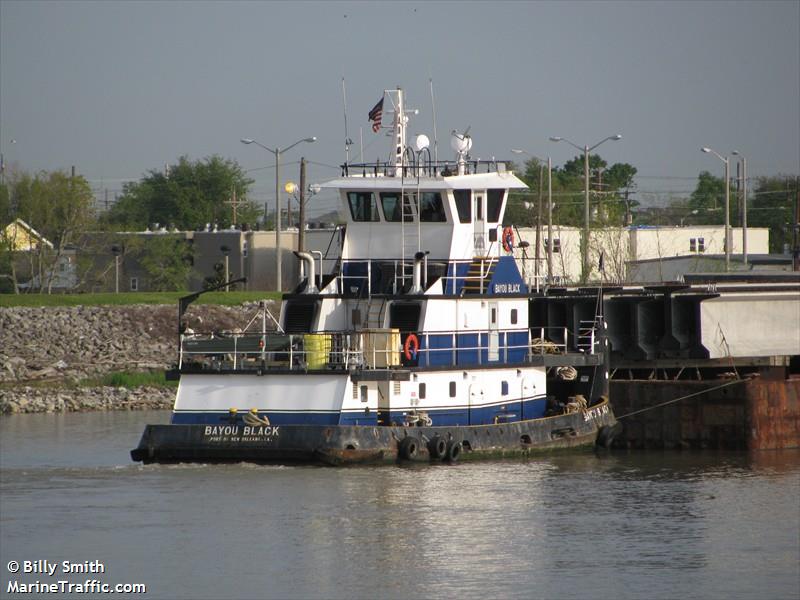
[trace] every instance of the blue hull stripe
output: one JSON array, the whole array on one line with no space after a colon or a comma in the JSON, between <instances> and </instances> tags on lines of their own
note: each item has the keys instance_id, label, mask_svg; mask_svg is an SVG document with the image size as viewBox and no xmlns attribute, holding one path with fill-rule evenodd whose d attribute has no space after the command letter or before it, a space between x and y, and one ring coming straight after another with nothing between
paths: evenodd
<instances>
[{"instance_id":1,"label":"blue hull stripe","mask_svg":"<svg viewBox=\"0 0 800 600\"><path fill-rule=\"evenodd\" d=\"M495 422L495 418L499 417L508 422L531 419L544 416L546 401L544 395L522 402L517 400L469 409L466 405L426 411L435 426L448 426L490 424ZM377 425L377 414L373 408L368 412L357 410L322 412L281 412L261 411L258 416L267 416L272 425L306 424L311 425ZM197 411L181 411L172 413L171 424L217 424L230 422L230 414L226 411L213 412ZM390 411L390 420L402 424L407 409ZM243 411L237 414L240 421L246 413Z\"/></svg>"}]
</instances>

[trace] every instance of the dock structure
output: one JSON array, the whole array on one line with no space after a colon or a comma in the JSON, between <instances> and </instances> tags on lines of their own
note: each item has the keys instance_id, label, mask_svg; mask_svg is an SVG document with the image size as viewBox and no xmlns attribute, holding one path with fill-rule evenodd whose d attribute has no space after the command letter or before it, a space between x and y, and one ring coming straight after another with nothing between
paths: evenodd
<instances>
[{"instance_id":1,"label":"dock structure","mask_svg":"<svg viewBox=\"0 0 800 600\"><path fill-rule=\"evenodd\" d=\"M800 447L800 281L754 282L743 283L709 276L699 283L607 288L601 291L610 348L610 390L615 408L626 428L617 443L625 447L770 449ZM580 288L576 290L550 290L548 297L532 304L532 326L562 324L574 339L566 340L567 345L578 344L583 318L594 310L600 289Z\"/></svg>"}]
</instances>

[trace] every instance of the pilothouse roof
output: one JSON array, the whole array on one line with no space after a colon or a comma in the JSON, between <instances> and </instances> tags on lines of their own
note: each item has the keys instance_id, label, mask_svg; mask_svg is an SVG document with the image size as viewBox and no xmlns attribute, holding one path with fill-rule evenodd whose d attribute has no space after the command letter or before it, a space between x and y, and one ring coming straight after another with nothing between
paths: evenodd
<instances>
[{"instance_id":1,"label":"pilothouse roof","mask_svg":"<svg viewBox=\"0 0 800 600\"><path fill-rule=\"evenodd\" d=\"M447 177L420 177L419 182L419 188L427 190L468 189L523 189L529 187L511 172L491 172L466 175L458 175ZM409 189L417 187L417 177L365 176L351 176L325 182L321 187L327 189L351 189L355 190L368 189Z\"/></svg>"},{"instance_id":2,"label":"pilothouse roof","mask_svg":"<svg viewBox=\"0 0 800 600\"><path fill-rule=\"evenodd\" d=\"M389 160L377 160L373 163L347 164L342 165L342 176L320 186L327 189L393 189L417 187L428 190L467 189L479 190L494 189L525 189L527 185L505 168L504 161L472 159L469 154L473 144L468 128L464 133L452 132L451 147L456 154L453 161L440 161L432 158L428 137L424 135L417 136L413 147L406 144L406 133L410 117L417 112L405 110L403 90L399 89L385 90L383 98L370 113L370 120L374 121L373 130L388 129L391 142ZM384 112L393 115L390 127L383 127L381 118L375 111L384 105L384 99L388 99L391 109Z\"/></svg>"}]
</instances>

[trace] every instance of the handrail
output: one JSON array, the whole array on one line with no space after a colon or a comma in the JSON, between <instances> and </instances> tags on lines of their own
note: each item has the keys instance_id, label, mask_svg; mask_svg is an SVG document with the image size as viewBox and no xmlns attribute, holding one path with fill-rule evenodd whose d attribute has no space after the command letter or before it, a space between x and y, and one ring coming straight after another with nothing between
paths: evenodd
<instances>
[{"instance_id":1,"label":"handrail","mask_svg":"<svg viewBox=\"0 0 800 600\"><path fill-rule=\"evenodd\" d=\"M308 334L252 333L195 333L182 335L179 357L179 368L199 368L203 370L265 371L273 368L295 370L349 370L355 368L390 368L404 366L465 366L496 362L523 364L530 361L535 355L568 353L568 328L540 328L536 329L453 330L416 333L419 347L413 359L406 359L402 342L411 332L401 332L397 329L372 329L361 331L337 331ZM439 346L440 341L449 339L450 345ZM532 332L538 332L538 337L531 339Z\"/></svg>"},{"instance_id":2,"label":"handrail","mask_svg":"<svg viewBox=\"0 0 800 600\"><path fill-rule=\"evenodd\" d=\"M393 177L399 172L394 163L377 161L375 162L347 163L340 165L341 177ZM405 164L399 168L401 176L405 172L422 171L431 177L443 177L457 175L459 162L455 161L436 161L430 160L425 162L424 167L420 164ZM494 159L484 160L476 159L463 162L466 174L478 174L483 165L486 173L498 172L498 165L513 162L509 160L502 160Z\"/></svg>"},{"instance_id":3,"label":"handrail","mask_svg":"<svg viewBox=\"0 0 800 600\"><path fill-rule=\"evenodd\" d=\"M413 274L406 274L406 268L413 267L414 259L374 259L367 258L363 259L352 259L342 260L342 265L337 276L339 283L338 289L339 293L346 294L350 292L346 285L353 283L355 287L365 286L368 298L373 295L373 262L385 263L390 261L394 264L393 275L393 290L395 294L405 283L413 278ZM499 257L493 256L487 256L480 259L480 273L476 275L441 275L440 279L445 282L454 281L454 289L458 282L479 281L481 294L486 291L484 284L494 265L499 262ZM453 267L454 274L457 265L471 265L475 259L454 259L445 261L436 261L444 263L449 267ZM345 274L345 268L348 264L365 266L366 273L350 274Z\"/></svg>"}]
</instances>

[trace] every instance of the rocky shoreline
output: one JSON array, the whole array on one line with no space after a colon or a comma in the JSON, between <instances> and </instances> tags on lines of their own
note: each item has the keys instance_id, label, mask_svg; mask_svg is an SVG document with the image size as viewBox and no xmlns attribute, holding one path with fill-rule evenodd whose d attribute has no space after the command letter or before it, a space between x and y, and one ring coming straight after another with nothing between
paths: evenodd
<instances>
[{"instance_id":1,"label":"rocky shoreline","mask_svg":"<svg viewBox=\"0 0 800 600\"><path fill-rule=\"evenodd\" d=\"M72 389L53 387L36 388L24 386L17 388L0 390L0 414L46 413L63 412L168 409L172 407L175 392L174 388L145 387L130 389L119 387L89 387Z\"/></svg>"},{"instance_id":2,"label":"rocky shoreline","mask_svg":"<svg viewBox=\"0 0 800 600\"><path fill-rule=\"evenodd\" d=\"M176 388L144 387L133 389L106 386L78 384L87 379L96 379L113 372L161 371L175 363L177 346L176 307L171 305L129 305L125 306L19 307L0 308L0 414L112 410L170 409L173 403ZM186 313L187 325L195 331L232 330L243 327L258 310L257 302L238 306L192 305ZM269 308L275 315L276 305L271 302Z\"/></svg>"}]
</instances>

